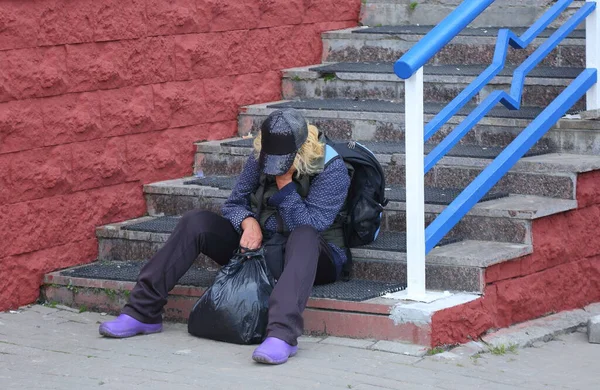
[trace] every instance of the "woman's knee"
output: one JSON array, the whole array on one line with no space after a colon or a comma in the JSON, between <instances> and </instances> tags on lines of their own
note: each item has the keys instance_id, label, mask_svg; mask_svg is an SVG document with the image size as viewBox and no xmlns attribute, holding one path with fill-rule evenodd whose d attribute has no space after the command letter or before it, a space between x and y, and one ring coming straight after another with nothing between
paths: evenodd
<instances>
[{"instance_id":1,"label":"woman's knee","mask_svg":"<svg viewBox=\"0 0 600 390\"><path fill-rule=\"evenodd\" d=\"M186 229L192 229L198 232L202 232L211 226L213 219L217 215L209 211L203 210L192 210L185 213L182 217L179 223L181 225Z\"/></svg>"}]
</instances>

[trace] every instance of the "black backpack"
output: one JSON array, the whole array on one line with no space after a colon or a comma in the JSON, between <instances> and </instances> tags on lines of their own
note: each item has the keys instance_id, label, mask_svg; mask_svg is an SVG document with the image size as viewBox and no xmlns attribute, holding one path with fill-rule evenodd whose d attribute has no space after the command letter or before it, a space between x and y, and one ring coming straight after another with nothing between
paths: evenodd
<instances>
[{"instance_id":1,"label":"black backpack","mask_svg":"<svg viewBox=\"0 0 600 390\"><path fill-rule=\"evenodd\" d=\"M333 141L324 136L325 143L333 148L348 166L351 182L345 208L347 214L343 217L345 241L347 248L363 246L375 241L380 230L383 209L389 201L385 198L385 175L379 162L369 149L357 142L351 141L339 142ZM344 268L344 276L348 277L351 266L351 258L350 253L348 249L348 260Z\"/></svg>"}]
</instances>

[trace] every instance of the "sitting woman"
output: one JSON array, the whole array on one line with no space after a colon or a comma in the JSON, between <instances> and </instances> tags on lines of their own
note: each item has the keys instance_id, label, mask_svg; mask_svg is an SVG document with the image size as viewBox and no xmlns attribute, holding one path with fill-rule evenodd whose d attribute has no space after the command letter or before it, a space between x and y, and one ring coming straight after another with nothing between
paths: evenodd
<instances>
[{"instance_id":1,"label":"sitting woman","mask_svg":"<svg viewBox=\"0 0 600 390\"><path fill-rule=\"evenodd\" d=\"M303 331L303 313L314 284L332 283L338 278L346 258L341 225L337 217L344 204L350 184L347 168L341 158L332 158L335 154L319 140L318 130L313 126L309 126L299 111L291 110L274 111L262 124L260 134L254 141L255 152L248 159L232 193L222 208L223 217L208 211L190 211L183 216L167 242L142 269L128 302L115 320L100 324L99 332L104 336L121 338L162 331L162 314L169 292L192 265L201 252L221 265L226 265L236 249L256 250L277 231L286 234L284 269L270 297L267 339L253 352L253 359L261 363L282 364L297 353L297 340Z\"/></svg>"}]
</instances>

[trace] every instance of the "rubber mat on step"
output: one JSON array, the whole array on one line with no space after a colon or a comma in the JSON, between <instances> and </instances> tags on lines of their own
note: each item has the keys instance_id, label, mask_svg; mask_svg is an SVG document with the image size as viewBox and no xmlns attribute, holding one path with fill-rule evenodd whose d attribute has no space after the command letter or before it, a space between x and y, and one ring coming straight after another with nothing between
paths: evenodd
<instances>
[{"instance_id":1,"label":"rubber mat on step","mask_svg":"<svg viewBox=\"0 0 600 390\"><path fill-rule=\"evenodd\" d=\"M369 245L360 248L367 249L400 252L406 252L406 234L403 232L393 232L385 231L380 233L376 241ZM122 227L123 230L139 231L168 234L172 232L177 224L179 217L174 217L167 216L163 217L158 217L152 220L129 225ZM450 243L459 241L459 239L450 239L448 240L443 240L439 245L445 245Z\"/></svg>"},{"instance_id":2,"label":"rubber mat on step","mask_svg":"<svg viewBox=\"0 0 600 390\"><path fill-rule=\"evenodd\" d=\"M407 26L384 26L356 29L352 31L352 33L359 34L385 34L394 35L399 34L412 35L425 35L435 26L421 26L409 25ZM462 30L459 34L459 36L478 36L482 37L487 36L496 37L499 32L499 28L489 27L491 28L469 28ZM575 39L585 39L585 30L577 29L568 35L568 38ZM538 36L541 38L549 38L557 29L550 28L541 32ZM526 28L512 27L509 29L520 37L527 29Z\"/></svg>"},{"instance_id":3,"label":"rubber mat on step","mask_svg":"<svg viewBox=\"0 0 600 390\"><path fill-rule=\"evenodd\" d=\"M347 301L363 301L379 297L389 293L400 291L405 289L405 284L365 280L353 279L346 282L340 281L332 284L316 286L313 287L312 298L318 298L335 299Z\"/></svg>"},{"instance_id":4,"label":"rubber mat on step","mask_svg":"<svg viewBox=\"0 0 600 390\"><path fill-rule=\"evenodd\" d=\"M458 144L449 151L447 155L454 157L476 158L487 159L494 159L505 149L502 147L487 147L478 145ZM404 142L390 142L368 141L359 142L376 154L405 154L405 146ZM240 140L230 141L222 143L222 146L230 147L247 148L253 147L250 139L242 139ZM538 144L525 154L525 157L529 157L552 152L550 148L542 144ZM433 144L425 144L424 149L426 154L430 153L437 145Z\"/></svg>"},{"instance_id":5,"label":"rubber mat on step","mask_svg":"<svg viewBox=\"0 0 600 390\"><path fill-rule=\"evenodd\" d=\"M306 99L304 100L290 101L268 105L267 107L276 109L289 108L293 108L303 110L361 112L396 113L400 114L404 112L404 105L402 102L370 99L369 100L359 99ZM534 107L523 107L519 110L509 110L499 105L488 113L487 117L493 117L517 119L534 119L542 110L542 108ZM443 104L433 103L426 103L424 106L424 113L430 115L435 115L443 108ZM473 110L474 106L468 106L459 111L458 115L466 116Z\"/></svg>"},{"instance_id":6,"label":"rubber mat on step","mask_svg":"<svg viewBox=\"0 0 600 390\"><path fill-rule=\"evenodd\" d=\"M206 176L208 177L196 178L184 181L184 185L196 185L206 187L211 187L218 188L224 190L232 190L239 176Z\"/></svg>"},{"instance_id":7,"label":"rubber mat on step","mask_svg":"<svg viewBox=\"0 0 600 390\"><path fill-rule=\"evenodd\" d=\"M400 232L382 231L373 243L360 247L360 249L366 249L382 251L387 251L404 253L407 249L406 236L406 232ZM437 245L440 246L447 245L461 241L460 238L455 237L444 239Z\"/></svg>"},{"instance_id":8,"label":"rubber mat on step","mask_svg":"<svg viewBox=\"0 0 600 390\"><path fill-rule=\"evenodd\" d=\"M310 68L310 70L324 74L341 73L394 74L394 62L342 62L333 64ZM424 74L434 76L434 75L445 76L478 76L486 69L485 65L432 65L424 67ZM536 67L528 73L528 77L549 78L575 78L585 69L574 67ZM499 76L512 76L516 66L506 66L499 74Z\"/></svg>"},{"instance_id":9,"label":"rubber mat on step","mask_svg":"<svg viewBox=\"0 0 600 390\"><path fill-rule=\"evenodd\" d=\"M448 205L460 194L461 190L453 188L443 188L425 187L425 203L439 205ZM218 188L224 190L232 190L238 177L236 176L211 176L209 177L197 178L185 181L184 185L194 185ZM406 202L406 197L405 188L398 185L389 185L386 190L386 198L391 201ZM509 195L505 192L493 192L485 195L480 201L481 202L502 198Z\"/></svg>"},{"instance_id":10,"label":"rubber mat on step","mask_svg":"<svg viewBox=\"0 0 600 390\"><path fill-rule=\"evenodd\" d=\"M315 286L311 297L317 298L336 299L350 301L362 301L378 297L388 293L404 290L405 284L354 279L347 282L342 281L327 285ZM114 261L110 262L99 262L73 269L62 271L60 275L77 278L101 279L133 282L137 280L140 270L147 263L144 261ZM217 271L210 271L195 265L179 280L178 285L202 287L211 286Z\"/></svg>"},{"instance_id":11,"label":"rubber mat on step","mask_svg":"<svg viewBox=\"0 0 600 390\"><path fill-rule=\"evenodd\" d=\"M168 216L164 216L141 222L127 225L121 227L122 230L136 231L140 231L154 233L172 233L176 226L180 218L181 217Z\"/></svg>"},{"instance_id":12,"label":"rubber mat on step","mask_svg":"<svg viewBox=\"0 0 600 390\"><path fill-rule=\"evenodd\" d=\"M146 263L146 261L105 261L92 263L88 265L73 269L62 271L61 275L80 278L99 279L126 281L136 281L141 269ZM216 272L208 270L194 264L190 269L180 280L178 284L183 285L205 287L210 285L213 281Z\"/></svg>"},{"instance_id":13,"label":"rubber mat on step","mask_svg":"<svg viewBox=\"0 0 600 390\"><path fill-rule=\"evenodd\" d=\"M425 187L425 203L435 205L449 205L462 191L461 189L443 188ZM406 191L404 187L396 186L389 186L386 190L386 198L391 201L402 202L406 202ZM504 192L492 192L485 195L479 202L483 202L503 198L508 196L508 193Z\"/></svg>"}]
</instances>

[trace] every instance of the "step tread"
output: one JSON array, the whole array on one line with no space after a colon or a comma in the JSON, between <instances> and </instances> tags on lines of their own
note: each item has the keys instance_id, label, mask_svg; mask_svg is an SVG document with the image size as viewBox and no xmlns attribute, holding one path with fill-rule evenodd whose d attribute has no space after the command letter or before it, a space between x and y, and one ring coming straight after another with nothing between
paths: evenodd
<instances>
[{"instance_id":1,"label":"step tread","mask_svg":"<svg viewBox=\"0 0 600 390\"><path fill-rule=\"evenodd\" d=\"M420 319L431 318L434 312L469 302L481 297L481 293L470 293L460 292L447 295L443 298L431 303L424 303L407 300L395 296L379 297L360 302L344 303L339 300L330 299L324 300L313 296L309 301L307 307L328 310L350 311L356 313L365 313L388 316L391 309L403 311L407 310L411 312L406 314L422 314ZM62 286L66 288L74 287L114 289L116 286L120 289L130 289L135 281L130 281L110 279L99 279L97 274L93 277L75 277L69 276L69 271L95 264L108 264L123 265L118 261L98 261L87 265L79 266L49 273L44 276L43 283L49 286L57 287ZM179 295L198 297L203 293L204 287L187 286L179 284L171 291ZM141 267L140 263L136 268Z\"/></svg>"},{"instance_id":2,"label":"step tread","mask_svg":"<svg viewBox=\"0 0 600 390\"><path fill-rule=\"evenodd\" d=\"M339 63L307 67L307 70L323 74L340 73L361 73L394 74L394 62L341 62ZM458 65L426 65L424 68L424 75L478 76L489 66L485 65ZM572 79L577 77L584 69L579 67L558 67L538 66L528 73L528 78L559 78ZM499 76L512 76L516 66L508 65L499 74Z\"/></svg>"},{"instance_id":3,"label":"step tread","mask_svg":"<svg viewBox=\"0 0 600 390\"><path fill-rule=\"evenodd\" d=\"M547 153L523 158L519 163L526 170L530 165L539 167L538 172L565 172L582 173L600 169L600 155L588 155L564 153Z\"/></svg>"},{"instance_id":4,"label":"step tread","mask_svg":"<svg viewBox=\"0 0 600 390\"><path fill-rule=\"evenodd\" d=\"M319 298L358 302L373 299L389 293L397 292L405 288L404 283L353 279L347 282L340 281L332 284L314 287L311 296L313 298ZM59 271L60 275L69 277L134 282L136 281L141 269L148 261L98 261L91 264L75 268ZM217 271L207 269L197 265L193 265L178 282L179 286L209 287L213 282Z\"/></svg>"},{"instance_id":5,"label":"step tread","mask_svg":"<svg viewBox=\"0 0 600 390\"><path fill-rule=\"evenodd\" d=\"M511 195L504 197L495 197L479 202L467 215L490 217L498 217L524 219L534 219L575 209L578 205L576 200L561 199L526 195ZM231 189L223 189L206 185L186 184L197 179L196 177L185 177L177 179L158 182L145 185L144 192L148 194L183 196L199 196L221 198L228 198ZM405 203L391 198L391 202L385 209L405 210ZM446 207L428 203L425 208L425 212L439 212ZM393 188L397 191L402 191L403 186L393 185L387 188ZM233 181L232 177L228 180Z\"/></svg>"},{"instance_id":6,"label":"step tread","mask_svg":"<svg viewBox=\"0 0 600 390\"><path fill-rule=\"evenodd\" d=\"M137 222L121 226L121 230L166 234L172 233L181 217L179 216L162 216L157 218ZM406 234L402 232L381 231L376 241L362 248L371 250L397 252L406 252ZM458 240L442 240L440 246L444 245L451 242L455 242Z\"/></svg>"},{"instance_id":7,"label":"step tread","mask_svg":"<svg viewBox=\"0 0 600 390\"><path fill-rule=\"evenodd\" d=\"M471 144L458 144L448 152L448 156L472 158L493 159L499 155L503 149L502 147L487 147ZM375 154L405 154L405 142L381 141L360 141L360 143L368 148ZM220 144L225 147L244 148L253 148L253 139L249 138L235 140L226 140ZM547 149L533 149L526 154L526 156L536 155L549 152ZM438 145L429 143L424 146L425 155L430 152Z\"/></svg>"},{"instance_id":8,"label":"step tread","mask_svg":"<svg viewBox=\"0 0 600 390\"><path fill-rule=\"evenodd\" d=\"M275 109L292 108L304 110L345 111L368 112L391 113L403 114L405 109L404 103L396 101L377 99L344 99L337 98L333 99L306 99L290 101L284 101L269 103L265 107ZM519 110L509 110L504 107L496 107L489 112L488 117L519 119L535 119L543 109L538 107L523 107ZM446 105L442 103L424 103L424 114L436 115ZM475 107L470 105L460 110L457 115L464 116L468 115Z\"/></svg>"},{"instance_id":9,"label":"step tread","mask_svg":"<svg viewBox=\"0 0 600 390\"><path fill-rule=\"evenodd\" d=\"M427 263L431 265L486 268L491 265L524 256L531 253L533 249L531 245L486 241L467 240L458 242L449 242L445 245L434 248L427 256ZM170 234L165 232L173 228L177 221L178 217L143 217L127 221L101 226L96 229L97 238L118 239L141 241L165 242ZM387 242L397 239L394 248L376 248L377 240L372 247L352 248L353 257L357 259L406 262L406 254L399 251L401 244L400 239L405 236L404 233L390 232L382 232ZM137 229L140 223L153 221L162 218L165 224L157 227L164 232L158 233L144 230L131 230L133 225L133 229Z\"/></svg>"},{"instance_id":10,"label":"step tread","mask_svg":"<svg viewBox=\"0 0 600 390\"><path fill-rule=\"evenodd\" d=\"M351 30L351 34L372 34L395 35L425 35L436 26L406 25L403 26L393 25L386 26L366 27ZM490 27L488 28L466 28L459 33L458 36L489 37L493 37L497 36L501 28L497 27ZM569 34L567 38L576 39L585 39L585 30L581 29L577 29ZM539 38L548 38L558 30L555 28L547 28L538 35ZM511 27L510 30L520 37L528 28L526 27Z\"/></svg>"},{"instance_id":11,"label":"step tread","mask_svg":"<svg viewBox=\"0 0 600 390\"><path fill-rule=\"evenodd\" d=\"M345 120L352 121L357 120L366 121L377 121L395 124L404 124L404 112L395 112L404 108L385 111L361 111L359 107L351 107L347 110L321 109L315 101L312 108L299 108L304 114L308 118L314 121L323 120ZM495 116L487 116L481 119L480 124L483 125L523 129L531 122L531 118L523 118ZM255 104L241 107L241 114L247 117L258 116L265 117L275 110L271 105L282 103L289 103L291 100L281 100L277 101ZM424 112L426 121L432 118L443 108L443 104L431 103L425 103L428 112ZM448 121L448 125L455 125L461 123L468 112L465 109L463 113L458 113ZM404 106L404 103L392 100L391 104ZM538 106L532 108L539 110ZM248 134L244 132L244 137Z\"/></svg>"},{"instance_id":12,"label":"step tread","mask_svg":"<svg viewBox=\"0 0 600 390\"><path fill-rule=\"evenodd\" d=\"M565 153L557 153L545 146L541 145L531 150L512 168L511 172L523 172L541 174L567 174L587 172L600 169L600 155ZM477 145L468 145L458 144L437 164L448 167L452 166L468 168L484 168L504 149L500 147L484 147ZM197 142L196 146L199 153L226 153L248 155L250 151L252 140L247 139L234 138L220 141ZM370 148L378 158L382 164L392 161L400 165L404 164L405 143L401 141L359 141ZM437 145L431 144L425 144L425 153L431 150Z\"/></svg>"},{"instance_id":13,"label":"step tread","mask_svg":"<svg viewBox=\"0 0 600 390\"><path fill-rule=\"evenodd\" d=\"M193 185L205 187L214 187L223 190L232 190L239 176L211 176L200 178L196 177L185 181L183 185ZM461 190L456 188L443 188L425 187L425 201L427 204L442 205L447 205L451 203L454 198L460 194ZM392 184L387 186L386 191L386 198L391 201L402 202L406 202L405 192L405 188L401 186ZM481 202L508 196L506 192L493 192L485 195L482 199Z\"/></svg>"},{"instance_id":14,"label":"step tread","mask_svg":"<svg viewBox=\"0 0 600 390\"><path fill-rule=\"evenodd\" d=\"M486 268L493 265L525 256L533 252L533 246L526 244L520 244L488 241L468 240L452 243L434 248L427 256L426 263L430 265ZM373 250L366 248L355 248L352 251L354 259L363 259L387 261L401 262L406 263L406 253L400 253L388 251Z\"/></svg>"}]
</instances>

